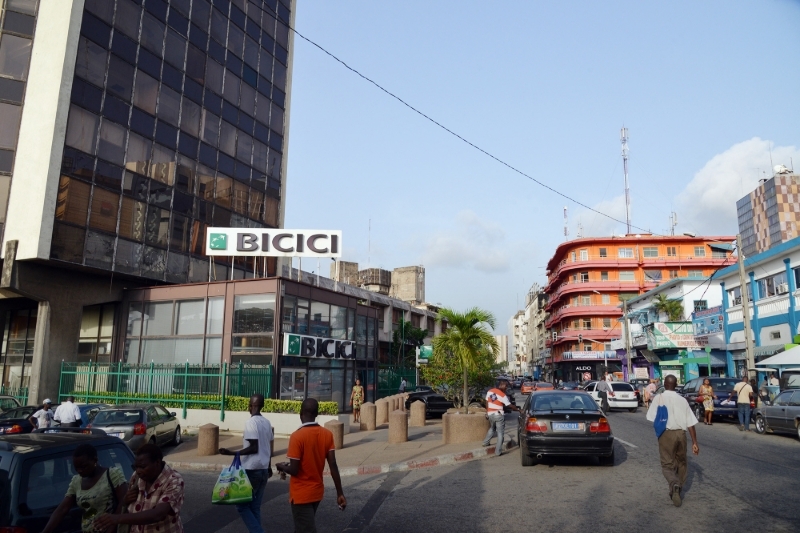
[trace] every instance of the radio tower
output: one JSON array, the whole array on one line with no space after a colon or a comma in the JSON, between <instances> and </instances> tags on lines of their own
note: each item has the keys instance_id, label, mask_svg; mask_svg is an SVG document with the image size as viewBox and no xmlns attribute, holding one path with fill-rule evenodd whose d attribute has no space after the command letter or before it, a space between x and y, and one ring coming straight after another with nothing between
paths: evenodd
<instances>
[{"instance_id":1,"label":"radio tower","mask_svg":"<svg viewBox=\"0 0 800 533\"><path fill-rule=\"evenodd\" d=\"M569 232L568 227L568 209L566 205L563 209L564 217L564 233L565 241L567 241Z\"/></svg>"},{"instance_id":2,"label":"radio tower","mask_svg":"<svg viewBox=\"0 0 800 533\"><path fill-rule=\"evenodd\" d=\"M628 130L624 126L621 130L620 136L622 147L622 151L624 175L625 199L626 214L627 234L631 234L630 198L630 192L628 178L628 155L629 151L627 141L628 143Z\"/></svg>"}]
</instances>

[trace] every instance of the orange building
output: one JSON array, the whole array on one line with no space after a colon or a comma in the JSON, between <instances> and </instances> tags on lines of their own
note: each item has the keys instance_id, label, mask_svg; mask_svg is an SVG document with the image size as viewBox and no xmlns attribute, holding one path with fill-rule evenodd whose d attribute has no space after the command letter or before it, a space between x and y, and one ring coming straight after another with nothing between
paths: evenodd
<instances>
[{"instance_id":1,"label":"orange building","mask_svg":"<svg viewBox=\"0 0 800 533\"><path fill-rule=\"evenodd\" d=\"M732 263L732 251L729 243L736 237L728 236L698 237L676 236L656 236L645 234L613 237L575 239L559 245L547 266L548 283L544 290L548 296L547 311L549 315L545 324L548 331L547 347L551 350L545 362L545 375L566 380L579 380L588 372L593 379L601 375L604 362L607 358L611 371L621 371L618 355L611 351L610 340L622 338L621 301L640 295L666 281L680 277L708 278L719 268Z\"/></svg>"}]
</instances>

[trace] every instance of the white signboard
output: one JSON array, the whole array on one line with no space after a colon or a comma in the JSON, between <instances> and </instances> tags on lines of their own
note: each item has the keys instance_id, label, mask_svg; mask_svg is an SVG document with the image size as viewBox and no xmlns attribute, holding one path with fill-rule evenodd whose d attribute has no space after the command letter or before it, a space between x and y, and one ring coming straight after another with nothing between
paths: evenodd
<instances>
[{"instance_id":1,"label":"white signboard","mask_svg":"<svg viewBox=\"0 0 800 533\"><path fill-rule=\"evenodd\" d=\"M209 256L303 257L320 258L328 258L341 257L341 230L295 230L264 228L211 228L207 229L205 245L205 253Z\"/></svg>"}]
</instances>

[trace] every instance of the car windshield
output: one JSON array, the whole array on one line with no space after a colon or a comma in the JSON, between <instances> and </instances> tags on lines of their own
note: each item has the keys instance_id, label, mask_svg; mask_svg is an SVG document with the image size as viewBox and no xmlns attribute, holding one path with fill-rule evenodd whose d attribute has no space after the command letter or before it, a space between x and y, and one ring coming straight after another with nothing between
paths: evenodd
<instances>
[{"instance_id":1,"label":"car windshield","mask_svg":"<svg viewBox=\"0 0 800 533\"><path fill-rule=\"evenodd\" d=\"M627 383L611 383L612 390L616 392L629 392L633 390L633 386Z\"/></svg>"},{"instance_id":2,"label":"car windshield","mask_svg":"<svg viewBox=\"0 0 800 533\"><path fill-rule=\"evenodd\" d=\"M580 393L572 394L545 394L535 395L532 404L532 411L549 410L597 410L597 406L594 400L590 396Z\"/></svg>"},{"instance_id":3,"label":"car windshield","mask_svg":"<svg viewBox=\"0 0 800 533\"><path fill-rule=\"evenodd\" d=\"M717 379L710 382L711 385L714 391L721 392L732 392L735 386L740 380L732 379Z\"/></svg>"},{"instance_id":4,"label":"car windshield","mask_svg":"<svg viewBox=\"0 0 800 533\"><path fill-rule=\"evenodd\" d=\"M18 408L7 411L0 414L0 419L12 419L27 418L33 414L37 410L35 408L24 407L26 408Z\"/></svg>"},{"instance_id":5,"label":"car windshield","mask_svg":"<svg viewBox=\"0 0 800 533\"><path fill-rule=\"evenodd\" d=\"M563 387L567 387L572 388L578 387L580 385L576 382L575 382L569 381L571 382L565 382L563 383Z\"/></svg>"},{"instance_id":6,"label":"car windshield","mask_svg":"<svg viewBox=\"0 0 800 533\"><path fill-rule=\"evenodd\" d=\"M130 409L128 410L106 410L98 412L93 422L93 426L110 425L130 425L141 422L142 414L140 410L136 409Z\"/></svg>"},{"instance_id":7,"label":"car windshield","mask_svg":"<svg viewBox=\"0 0 800 533\"><path fill-rule=\"evenodd\" d=\"M537 388L543 389L546 388L553 388L553 385L550 383L546 383L542 382L537 384Z\"/></svg>"}]
</instances>

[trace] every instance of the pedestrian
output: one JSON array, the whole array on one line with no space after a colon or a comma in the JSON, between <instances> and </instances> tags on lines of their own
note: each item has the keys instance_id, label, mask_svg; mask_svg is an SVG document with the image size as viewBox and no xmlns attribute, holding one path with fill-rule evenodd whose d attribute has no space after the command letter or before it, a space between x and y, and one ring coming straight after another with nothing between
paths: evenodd
<instances>
[{"instance_id":1,"label":"pedestrian","mask_svg":"<svg viewBox=\"0 0 800 533\"><path fill-rule=\"evenodd\" d=\"M281 477L285 479L285 473L290 475L289 497L296 533L316 533L315 515L324 494L323 470L326 459L336 490L339 509L343 511L347 504L343 491L339 472L335 457L335 450L333 436L329 430L320 426L316 421L320 405L316 399L308 398L301 405L300 419L303 425L290 436L287 454L288 462L276 464L276 469L282 473Z\"/></svg>"},{"instance_id":2,"label":"pedestrian","mask_svg":"<svg viewBox=\"0 0 800 533\"><path fill-rule=\"evenodd\" d=\"M60 423L60 427L80 427L82 422L80 410L77 405L74 404L74 396L68 396L65 402L58 406L54 415L54 420Z\"/></svg>"},{"instance_id":3,"label":"pedestrian","mask_svg":"<svg viewBox=\"0 0 800 533\"><path fill-rule=\"evenodd\" d=\"M482 444L485 447L489 446L492 437L497 436L497 440L495 448L495 456L501 456L504 438L505 422L505 416L504 407L509 406L511 410L519 412L519 410L516 406L511 404L506 393L508 382L504 380L500 380L496 388L489 389L486 394L487 410L486 415L489 421L490 425L487 433Z\"/></svg>"},{"instance_id":4,"label":"pedestrian","mask_svg":"<svg viewBox=\"0 0 800 533\"><path fill-rule=\"evenodd\" d=\"M32 414L28 419L33 426L39 429L45 429L50 427L54 418L54 411L51 409L52 403L50 399L45 399L41 408Z\"/></svg>"},{"instance_id":5,"label":"pedestrian","mask_svg":"<svg viewBox=\"0 0 800 533\"><path fill-rule=\"evenodd\" d=\"M607 413L610 411L610 406L608 400L609 395L613 397L614 393L612 388L609 382L605 378L604 380L599 381L596 388L599 397L601 401L601 407L604 412Z\"/></svg>"},{"instance_id":6,"label":"pedestrian","mask_svg":"<svg viewBox=\"0 0 800 533\"><path fill-rule=\"evenodd\" d=\"M645 388L645 392L648 399L648 408L649 404L655 396L657 389L656 381L651 379L648 384Z\"/></svg>"},{"instance_id":7,"label":"pedestrian","mask_svg":"<svg viewBox=\"0 0 800 533\"><path fill-rule=\"evenodd\" d=\"M770 385L773 386L779 386L779 381L775 374L776 373L771 373L770 378Z\"/></svg>"},{"instance_id":8,"label":"pedestrian","mask_svg":"<svg viewBox=\"0 0 800 533\"><path fill-rule=\"evenodd\" d=\"M73 453L72 460L74 469L77 474L72 477L65 496L62 501L51 515L42 533L49 533L56 530L66 515L77 506L81 511L81 530L85 533L94 533L98 531L106 531L106 526L101 526L103 518L110 516L121 516L123 508L123 501L128 490L124 474L118 467L107 468L98 464L97 450L90 443L84 443L77 446Z\"/></svg>"},{"instance_id":9,"label":"pedestrian","mask_svg":"<svg viewBox=\"0 0 800 533\"><path fill-rule=\"evenodd\" d=\"M403 377L401 380L399 388L399 393L405 393L405 391L407 387L407 382L405 378Z\"/></svg>"},{"instance_id":10,"label":"pedestrian","mask_svg":"<svg viewBox=\"0 0 800 533\"><path fill-rule=\"evenodd\" d=\"M759 395L762 402L770 400L769 388L769 378L765 377L759 390Z\"/></svg>"},{"instance_id":11,"label":"pedestrian","mask_svg":"<svg viewBox=\"0 0 800 533\"><path fill-rule=\"evenodd\" d=\"M353 409L354 423L360 423L360 410L363 403L364 395L364 390L361 384L360 379L356 378L355 386L352 389L350 400L350 404Z\"/></svg>"},{"instance_id":12,"label":"pedestrian","mask_svg":"<svg viewBox=\"0 0 800 533\"><path fill-rule=\"evenodd\" d=\"M741 382L737 383L733 390L729 395L728 400L731 400L733 394L737 394L737 407L739 423L739 430L749 432L751 406L750 404L753 393L752 387L748 381L746 373L742 378Z\"/></svg>"},{"instance_id":13,"label":"pedestrian","mask_svg":"<svg viewBox=\"0 0 800 533\"><path fill-rule=\"evenodd\" d=\"M125 524L130 525L130 533L180 533L184 531L180 517L180 512L184 499L184 482L181 476L163 461L162 450L155 444L145 444L136 452L134 466L135 471L130 481L130 487L123 500L127 508L127 514L104 515L98 519L96 525L99 531L105 531L118 525Z\"/></svg>"},{"instance_id":14,"label":"pedestrian","mask_svg":"<svg viewBox=\"0 0 800 533\"><path fill-rule=\"evenodd\" d=\"M676 393L677 377L670 375L664 379L665 391L654 398L647 413L647 421L655 421L659 405L666 406L668 414L666 429L658 439L659 454L663 474L669 485L669 494L675 506L678 507L682 504L681 491L686 482L688 470L686 433L688 429L692 442L692 451L695 455L699 455L696 432L694 427L698 422L685 398Z\"/></svg>"},{"instance_id":15,"label":"pedestrian","mask_svg":"<svg viewBox=\"0 0 800 533\"><path fill-rule=\"evenodd\" d=\"M714 393L713 389L708 378L706 378L700 388L699 395L702 396L702 402L704 410L704 423L707 425L712 425L712 418L714 410L714 400L718 398Z\"/></svg>"},{"instance_id":16,"label":"pedestrian","mask_svg":"<svg viewBox=\"0 0 800 533\"><path fill-rule=\"evenodd\" d=\"M250 399L248 409L251 415L245 424L243 438L243 448L237 452L226 448L220 448L219 453L223 455L234 455L238 453L241 458L241 463L252 486L253 492L253 498L251 502L236 505L237 510L250 533L264 533L261 521L261 505L267 482L272 475L271 464L272 451L274 450L274 433L270 421L261 414L264 404L264 396L260 394L253 394Z\"/></svg>"}]
</instances>

